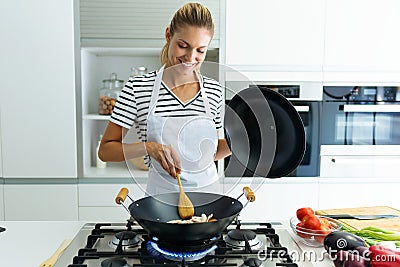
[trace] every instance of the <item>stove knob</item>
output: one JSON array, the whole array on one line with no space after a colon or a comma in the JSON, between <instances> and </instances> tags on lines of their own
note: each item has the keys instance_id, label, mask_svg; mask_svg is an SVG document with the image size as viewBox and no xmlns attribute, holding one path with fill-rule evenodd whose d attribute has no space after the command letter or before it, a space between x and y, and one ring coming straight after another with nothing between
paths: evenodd
<instances>
[{"instance_id":1,"label":"stove knob","mask_svg":"<svg viewBox=\"0 0 400 267\"><path fill-rule=\"evenodd\" d=\"M258 267L262 265L262 261L256 258L249 258L244 261L245 266L252 267Z\"/></svg>"}]
</instances>

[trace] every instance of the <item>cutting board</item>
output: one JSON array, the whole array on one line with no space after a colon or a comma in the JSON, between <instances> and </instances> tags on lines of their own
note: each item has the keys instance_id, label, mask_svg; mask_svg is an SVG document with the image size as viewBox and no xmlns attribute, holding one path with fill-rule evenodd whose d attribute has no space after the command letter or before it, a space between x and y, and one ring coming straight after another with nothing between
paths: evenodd
<instances>
[{"instance_id":1,"label":"cutting board","mask_svg":"<svg viewBox=\"0 0 400 267\"><path fill-rule=\"evenodd\" d=\"M369 207L346 208L336 209L318 210L314 212L319 215L330 214L339 214L362 215L370 215L387 214L400 215L400 210L387 206L373 206ZM354 229L358 230L368 226L372 226L395 231L400 231L400 217L398 218L370 220L343 219L338 220L345 225Z\"/></svg>"}]
</instances>

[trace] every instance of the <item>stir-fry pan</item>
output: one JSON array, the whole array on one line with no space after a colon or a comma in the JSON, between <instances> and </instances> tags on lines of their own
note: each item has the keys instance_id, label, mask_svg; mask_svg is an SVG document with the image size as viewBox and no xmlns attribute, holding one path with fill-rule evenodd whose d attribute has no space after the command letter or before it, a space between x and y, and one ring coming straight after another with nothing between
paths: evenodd
<instances>
[{"instance_id":1,"label":"stir-fry pan","mask_svg":"<svg viewBox=\"0 0 400 267\"><path fill-rule=\"evenodd\" d=\"M124 206L130 215L152 236L163 240L164 241L187 243L210 239L219 236L226 227L231 223L244 207L239 198L244 195L247 199L247 203L255 201L255 196L253 191L248 187L244 187L241 195L236 199L231 197L212 193L188 192L187 194L194 206L196 216L200 216L203 212L207 216L212 214L216 221L210 222L187 224L167 223L170 221L179 219L177 205L168 204L177 202L179 197L179 193L171 193L161 194L154 196L145 197L136 201L131 198L128 194L128 188L122 188L116 198L116 203ZM132 202L127 208L124 203L127 196L129 197Z\"/></svg>"}]
</instances>

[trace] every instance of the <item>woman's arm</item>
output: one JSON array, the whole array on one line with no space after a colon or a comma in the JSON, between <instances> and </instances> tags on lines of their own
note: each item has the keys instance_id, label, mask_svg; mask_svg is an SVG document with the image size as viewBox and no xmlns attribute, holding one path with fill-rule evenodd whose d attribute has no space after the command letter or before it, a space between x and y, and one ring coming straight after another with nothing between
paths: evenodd
<instances>
[{"instance_id":1,"label":"woman's arm","mask_svg":"<svg viewBox=\"0 0 400 267\"><path fill-rule=\"evenodd\" d=\"M128 130L114 123L109 122L102 138L98 154L101 160L108 162L118 162L130 159L144 156L148 154L154 159L158 161L163 167L172 177L176 177L176 173L180 173L181 169L181 165L179 157L173 148L170 146L159 144L155 142L143 142L128 144L121 143Z\"/></svg>"},{"instance_id":2,"label":"woman's arm","mask_svg":"<svg viewBox=\"0 0 400 267\"><path fill-rule=\"evenodd\" d=\"M218 139L218 142L217 151L215 155L215 161L219 160L231 155L232 153L227 143L226 139Z\"/></svg>"},{"instance_id":3,"label":"woman's arm","mask_svg":"<svg viewBox=\"0 0 400 267\"><path fill-rule=\"evenodd\" d=\"M128 130L112 122L109 122L104 133L100 146L98 155L101 160L108 162L119 162L129 159L144 156L147 154L145 146L145 143L141 142L133 144L123 144L122 142L123 138Z\"/></svg>"}]
</instances>

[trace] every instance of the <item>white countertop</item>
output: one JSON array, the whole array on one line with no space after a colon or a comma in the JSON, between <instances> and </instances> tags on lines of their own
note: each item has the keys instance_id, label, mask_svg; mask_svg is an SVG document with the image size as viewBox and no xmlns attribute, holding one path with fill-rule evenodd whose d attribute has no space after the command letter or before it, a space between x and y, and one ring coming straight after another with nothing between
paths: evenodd
<instances>
[{"instance_id":1,"label":"white countertop","mask_svg":"<svg viewBox=\"0 0 400 267\"><path fill-rule=\"evenodd\" d=\"M29 266L36 267L53 254L65 239L73 239L80 229L86 222L80 221L0 221L0 226L6 228L6 231L0 233L0 266ZM297 262L300 267L302 266L301 262L307 262L304 266L309 266L309 263L316 267L333 267L333 263L322 256L324 253L324 248L316 248L308 247L299 242L296 242L302 251L302 252L307 258ZM296 241L296 237L289 231L292 236ZM287 225L287 223L282 224Z\"/></svg>"},{"instance_id":2,"label":"white countertop","mask_svg":"<svg viewBox=\"0 0 400 267\"><path fill-rule=\"evenodd\" d=\"M55 222L51 221L0 221L0 226L7 229L5 231L0 233L0 266L4 267L13 266L22 266L37 267L54 253L65 239L73 239L76 234L85 222L73 221L59 221Z\"/></svg>"}]
</instances>

